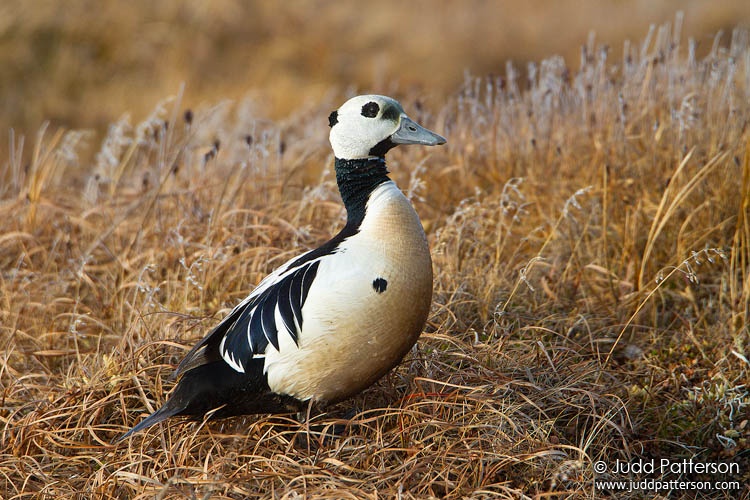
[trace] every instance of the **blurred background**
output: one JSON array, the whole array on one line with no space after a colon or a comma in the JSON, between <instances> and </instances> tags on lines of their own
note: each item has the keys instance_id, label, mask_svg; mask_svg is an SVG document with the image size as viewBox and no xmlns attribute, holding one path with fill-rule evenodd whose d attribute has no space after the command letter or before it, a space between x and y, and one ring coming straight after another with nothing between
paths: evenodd
<instances>
[{"instance_id":1,"label":"blurred background","mask_svg":"<svg viewBox=\"0 0 750 500\"><path fill-rule=\"evenodd\" d=\"M261 112L269 118L287 117L295 109L306 110L322 99L332 99L353 91L387 93L420 92L429 103L458 91L467 71L472 75L502 74L508 60L519 66L557 54L564 56L572 70L577 69L581 46L594 30L597 42L609 45L613 61L620 59L625 38L640 44L652 25L674 20L677 10L685 12L682 39L696 38L699 50L708 51L720 29L725 44L734 26L750 24L750 0L697 1L673 0L487 1L413 0L347 1L297 0L292 2L223 0L140 0L118 1L70 0L1 0L0 15L0 129L33 136L46 119L54 126L91 129L98 133L127 112L137 123L162 99L177 92L182 82L186 84L184 106L247 98L256 100Z\"/></svg>"}]
</instances>

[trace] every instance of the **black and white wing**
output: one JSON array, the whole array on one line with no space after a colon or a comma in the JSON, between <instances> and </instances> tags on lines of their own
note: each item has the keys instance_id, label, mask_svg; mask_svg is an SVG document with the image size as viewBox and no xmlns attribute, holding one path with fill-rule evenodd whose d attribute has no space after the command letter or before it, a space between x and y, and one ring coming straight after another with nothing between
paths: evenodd
<instances>
[{"instance_id":1,"label":"black and white wing","mask_svg":"<svg viewBox=\"0 0 750 500\"><path fill-rule=\"evenodd\" d=\"M244 372L244 364L251 358L264 356L269 344L279 351L279 335L288 335L297 345L298 336L303 324L302 310L319 265L320 258L285 270L277 275L272 274L258 286L248 298L237 306L224 321L230 324L219 345L219 354L230 366L239 372Z\"/></svg>"},{"instance_id":2,"label":"black and white wing","mask_svg":"<svg viewBox=\"0 0 750 500\"><path fill-rule=\"evenodd\" d=\"M222 359L237 372L244 373L250 360L264 357L269 344L276 350L280 349L279 339L281 335L288 335L294 343L298 345L298 337L303 325L302 310L322 257L318 252L312 251L284 265L268 276L203 339L186 355L175 372L176 377L195 367Z\"/></svg>"},{"instance_id":3,"label":"black and white wing","mask_svg":"<svg viewBox=\"0 0 750 500\"><path fill-rule=\"evenodd\" d=\"M348 222L346 226L328 242L289 261L270 274L205 337L186 355L174 373L175 378L193 368L222 359L235 370L243 374L250 360L264 357L269 344L276 350L280 349L279 335L288 335L296 345L303 322L302 310L321 260L341 251L340 244L359 230Z\"/></svg>"}]
</instances>

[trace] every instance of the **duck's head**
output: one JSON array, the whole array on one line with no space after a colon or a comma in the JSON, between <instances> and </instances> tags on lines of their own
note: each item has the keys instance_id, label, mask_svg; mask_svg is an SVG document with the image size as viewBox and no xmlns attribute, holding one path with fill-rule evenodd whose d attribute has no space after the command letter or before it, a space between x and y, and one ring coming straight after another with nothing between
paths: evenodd
<instances>
[{"instance_id":1,"label":"duck's head","mask_svg":"<svg viewBox=\"0 0 750 500\"><path fill-rule=\"evenodd\" d=\"M336 158L349 160L373 157L383 157L387 151L400 144L440 145L446 143L446 139L441 136L422 127L408 117L399 102L389 97L378 95L362 95L351 98L338 109L329 115L329 124L331 128L329 139Z\"/></svg>"}]
</instances>

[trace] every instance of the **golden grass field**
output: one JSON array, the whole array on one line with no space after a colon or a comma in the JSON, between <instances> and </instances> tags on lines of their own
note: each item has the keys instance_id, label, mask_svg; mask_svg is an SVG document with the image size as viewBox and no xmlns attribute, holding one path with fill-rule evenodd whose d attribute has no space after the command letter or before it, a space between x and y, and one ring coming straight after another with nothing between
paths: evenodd
<instances>
[{"instance_id":1,"label":"golden grass field","mask_svg":"<svg viewBox=\"0 0 750 500\"><path fill-rule=\"evenodd\" d=\"M284 72L277 83L270 65L221 73L213 56L260 27L275 33L273 3L255 2L254 18L241 30L242 5L229 1L215 3L212 28L232 27L193 56L206 73L176 70L171 56L132 80L107 79L74 66L86 53L58 54L36 78L24 73L29 89L5 73L3 120L14 126L0 163L0 498L750 498L750 33L728 1L723 9L688 6L685 22L639 27L639 38L607 50L594 39L562 33L544 55L518 51L488 55L467 42L443 53L451 64L441 71L438 58L411 65L395 49L365 70L321 49L331 42L328 23L299 50L309 66ZM366 392L334 407L313 412L310 435L292 414L185 423L177 419L150 429L116 446L109 443L165 400L178 359L269 272L294 255L322 243L345 221L331 165L326 115L352 93L363 90L394 94L413 118L449 139L443 148L402 148L389 154L389 170L420 213L434 256L434 305L424 335L404 363ZM737 481L714 491L617 492L596 489L595 480L618 477L594 472L594 464L666 459L738 464L739 474L687 475L686 480ZM166 44L164 24L150 19L140 29L152 36L134 47L117 47L120 31L141 24L133 10L102 5L101 24L70 21L86 7L63 11L44 1L19 27L57 16L77 29L58 35L107 39L101 72L109 60L159 51L174 55L181 45ZM343 19L346 12L314 1L282 14L298 30L312 31L305 19ZM163 2L187 23L175 36L214 40L189 22L200 9ZM524 16L539 4L515 8L519 46L536 37ZM278 64L299 48L291 42L257 46ZM362 28L362 55L387 32ZM465 32L472 20L440 4ZM475 33L501 45L486 22ZM597 17L566 16L574 26ZM611 2L613 17L628 10Z\"/></svg>"}]
</instances>

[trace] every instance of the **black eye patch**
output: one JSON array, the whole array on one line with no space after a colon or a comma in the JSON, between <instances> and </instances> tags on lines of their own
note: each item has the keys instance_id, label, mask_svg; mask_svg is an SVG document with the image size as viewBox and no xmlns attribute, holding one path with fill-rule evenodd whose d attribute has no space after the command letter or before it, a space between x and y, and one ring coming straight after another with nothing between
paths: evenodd
<instances>
[{"instance_id":1,"label":"black eye patch","mask_svg":"<svg viewBox=\"0 0 750 500\"><path fill-rule=\"evenodd\" d=\"M338 114L336 110L332 112L331 112L328 118L329 126L331 128L338 123Z\"/></svg>"},{"instance_id":2,"label":"black eye patch","mask_svg":"<svg viewBox=\"0 0 750 500\"><path fill-rule=\"evenodd\" d=\"M379 111L379 105L375 102L370 101L362 107L361 114L366 117L371 118L376 117Z\"/></svg>"}]
</instances>

